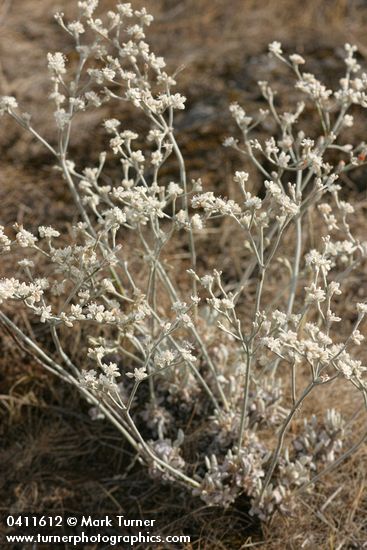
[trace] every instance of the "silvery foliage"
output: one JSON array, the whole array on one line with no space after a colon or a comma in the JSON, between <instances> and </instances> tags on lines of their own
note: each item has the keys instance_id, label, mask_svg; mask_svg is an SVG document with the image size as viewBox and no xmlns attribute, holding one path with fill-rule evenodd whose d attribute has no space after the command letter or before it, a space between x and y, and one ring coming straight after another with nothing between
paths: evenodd
<instances>
[{"instance_id":1,"label":"silvery foliage","mask_svg":"<svg viewBox=\"0 0 367 550\"><path fill-rule=\"evenodd\" d=\"M355 208L340 197L340 175L364 164L367 152L364 142L356 146L342 142L343 130L354 125L350 107L367 107L367 76L357 63L355 46L346 45L346 72L337 91L329 90L313 75L300 69L306 61L299 55L284 56L280 42L270 44L270 53L293 72L297 93L305 98L290 112L278 112L269 82L258 83L269 108L250 117L238 103L229 107L243 138L227 138L224 145L235 149L258 170L265 184L262 198L252 193L251 177L244 171L237 171L233 178L242 199L224 198L204 188L200 180L188 181L184 159L174 133L174 114L184 109L186 98L175 91L176 79L165 71L164 59L153 54L145 40L145 29L153 20L146 10L133 10L130 4L119 4L102 19L95 16L98 0L78 1L79 18L69 23L60 12L55 18L74 41L79 62L73 69L61 51L46 55L52 83L50 99L54 104L55 143L49 143L37 132L28 114L23 114L14 97L1 97L0 113L9 115L50 150L81 216L68 240L51 226L39 226L37 233L15 224L15 235L1 227L0 238L3 253L24 249L17 276L0 280L1 322L46 369L79 389L90 404L92 417L108 419L123 434L153 477L183 484L210 505L229 506L243 492L252 500L252 512L264 519L277 510L289 513L296 503L295 494L308 489L323 474L340 463L364 441L365 434L348 448L348 424L336 410L327 411L325 420L305 420L294 441L285 436L307 396L340 379L356 387L366 402L366 369L352 352L364 339L359 329L367 310L365 302L356 304L356 318L348 337L342 341L337 327L342 321L333 311L334 298L341 294L349 273L366 257L367 245L351 233L349 221ZM145 139L116 118L103 121L111 149L81 168L71 157L68 145L77 113L97 109L108 101L129 103L146 115L151 127ZM197 266L196 240L218 218L231 219L250 254L241 279L228 286L219 269L203 274ZM10 301L21 302L30 315L47 325L54 344L54 353L15 323L3 307ZM268 274L280 258L289 270L289 284L268 302L263 295ZM190 258L186 284L164 252L173 239L187 242ZM77 327L82 327L81 360L73 358L65 347L64 333ZM302 129L302 113L312 107L319 113L320 136L309 138ZM325 222L326 235L310 246L307 232L311 210ZM277 133L264 141L251 137L253 130L272 118ZM253 308L240 309L249 281L257 284ZM104 167L112 156L120 162L120 176L104 176ZM169 179L161 172L168 158L177 169L176 178ZM292 235L286 259L282 255L283 237ZM201 428L199 437L190 432L190 421ZM43 256L45 271L41 275L37 262Z\"/></svg>"}]
</instances>

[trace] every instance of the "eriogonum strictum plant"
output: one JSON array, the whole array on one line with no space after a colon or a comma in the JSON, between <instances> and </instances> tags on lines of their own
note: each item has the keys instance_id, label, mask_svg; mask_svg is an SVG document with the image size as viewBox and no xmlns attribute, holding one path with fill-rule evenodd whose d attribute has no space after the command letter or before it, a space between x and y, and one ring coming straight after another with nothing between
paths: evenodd
<instances>
[{"instance_id":1,"label":"eriogonum strictum plant","mask_svg":"<svg viewBox=\"0 0 367 550\"><path fill-rule=\"evenodd\" d=\"M26 257L19 262L21 276L0 280L0 303L18 301L48 329L55 348L41 344L12 320L9 307L0 313L1 324L49 371L76 387L92 406L91 413L111 421L131 445L152 476L181 483L210 504L229 506L242 492L250 496L253 512L266 519L274 510L291 511L295 494L308 489L320 476L342 462L364 441L366 434L347 446L351 426L336 409L328 410L324 420L297 420L297 413L308 396L339 379L356 387L366 403L366 369L351 352L362 342L361 323L367 311L367 303L356 303L355 322L344 341L337 329L342 321L332 309L350 272L365 260L367 246L351 233L349 218L355 208L340 197L340 175L366 163L367 145L343 143L342 132L354 124L348 109L367 106L367 76L356 62L354 46L346 45L346 72L337 91L329 90L312 74L301 71L305 62L300 55L284 56L280 42L270 44L270 52L294 74L296 93L304 98L291 112L280 112L268 82L258 83L269 108L251 117L236 103L229 108L242 134L241 139L228 138L223 145L236 149L247 164L252 163L262 179L261 198L251 193L253 186L247 171L236 171L233 178L238 188L238 196L228 200L204 189L201 180L189 180L174 129L175 113L184 109L186 98L175 91L176 79L165 72L165 61L150 51L144 32L153 19L145 10L134 10L129 3L119 4L102 19L95 16L98 0L78 1L79 19L69 23L60 12L55 19L74 41L79 60L74 72L61 52L46 55L52 84L50 99L55 105L55 140L50 144L35 129L29 115L22 113L14 97L1 97L0 112L10 116L53 154L80 215L68 244L54 227L40 225L36 234L16 224L14 238L1 227L0 239L4 254L21 247ZM109 101L130 103L147 117L150 127L143 150L136 146L145 140L116 118L103 121L111 151L98 153L85 168L71 157L69 143L76 113L97 109ZM227 284L219 268L210 273L200 272L194 237L204 237L212 219L229 218L247 254L240 280ZM190 258L187 281L165 261L168 242L175 239L187 242ZM64 332L77 326L83 326L82 362L65 347ZM268 277L281 260L289 270L288 282L274 292L265 292ZM319 118L319 133L309 138L302 129L302 120L313 106ZM324 223L325 230L311 246L309 236L310 212ZM254 132L273 119L274 135L263 141ZM120 175L104 177L104 166L112 159L118 159ZM293 441L288 434L291 422L299 422L299 434ZM36 261L43 255L46 273L40 274ZM170 173L161 169L170 158ZM275 444L268 434L275 431Z\"/></svg>"}]
</instances>

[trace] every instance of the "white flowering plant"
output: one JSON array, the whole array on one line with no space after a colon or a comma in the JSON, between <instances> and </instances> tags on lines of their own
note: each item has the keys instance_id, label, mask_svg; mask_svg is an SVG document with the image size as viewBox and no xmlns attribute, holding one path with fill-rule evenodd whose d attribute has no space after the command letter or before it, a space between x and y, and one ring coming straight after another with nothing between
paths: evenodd
<instances>
[{"instance_id":1,"label":"white flowering plant","mask_svg":"<svg viewBox=\"0 0 367 550\"><path fill-rule=\"evenodd\" d=\"M355 387L363 407L367 405L367 375L356 350L363 340L362 328L367 306L362 300L355 304L355 318L345 339L338 327L344 320L332 310L351 272L365 262L367 245L351 232L350 220L355 207L343 199L341 175L366 164L367 145L343 143L343 132L354 125L350 110L367 107L367 77L356 60L356 47L346 44L346 72L337 91L330 90L312 74L301 71L305 61L298 53L286 57L279 42L270 43L269 51L294 75L296 93L303 97L291 112L280 112L269 82L258 83L268 107L251 116L237 103L229 106L242 138L227 138L223 145L233 148L263 181L257 194L249 171L237 170L232 177L237 191L232 199L205 189L201 180L190 180L175 130L175 113L185 108L186 97L175 91L176 76L167 73L164 59L151 52L144 35L153 18L145 9L134 10L128 2L97 18L98 0L78 1L79 18L69 23L61 12L55 18L75 44L78 62L74 68L61 51L46 55L52 86L50 99L54 104L54 141L49 142L37 132L29 115L21 112L15 97L0 98L0 114L10 116L50 152L77 208L79 219L68 237L51 226L40 225L35 233L20 225L0 229L1 253L25 252L18 264L22 275L0 279L0 323L48 371L77 388L90 405L91 415L113 423L154 478L183 485L210 505L230 506L241 493L250 497L252 513L265 520L276 511L291 513L299 493L309 490L319 478L343 462L366 440L366 432L352 441L351 425L336 407L326 410L324 418L297 420L299 410L310 395L338 382ZM144 115L151 127L145 137L126 127L122 118L105 119L102 126L109 137L109 151L98 152L86 167L70 154L70 139L79 113L98 109L107 102L130 104ZM219 265L209 273L202 265L197 239L206 240L208 227L227 219L244 251L241 277L227 281ZM11 302L20 302L29 314L47 327L51 345L46 346L12 319ZM66 345L65 333L82 326L81 359L77 361ZM169 251L176 241L188 243L185 274L178 259L175 266ZM279 292L265 290L281 265L288 270L287 282ZM310 137L301 127L311 108L317 113L320 128ZM319 239L310 239L310 225L316 216L323 225ZM274 134L262 141L258 132L272 119ZM289 435L292 422L299 423L296 437ZM113 176L104 174L109 163L114 167Z\"/></svg>"}]
</instances>

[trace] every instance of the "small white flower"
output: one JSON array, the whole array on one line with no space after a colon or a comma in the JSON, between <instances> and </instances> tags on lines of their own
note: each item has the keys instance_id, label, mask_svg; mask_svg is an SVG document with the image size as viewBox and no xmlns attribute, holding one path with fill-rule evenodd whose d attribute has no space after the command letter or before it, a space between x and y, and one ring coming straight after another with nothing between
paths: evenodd
<instances>
[{"instance_id":1,"label":"small white flower","mask_svg":"<svg viewBox=\"0 0 367 550\"><path fill-rule=\"evenodd\" d=\"M111 147L114 153L114 154L118 154L121 146L122 146L123 142L123 139L119 136L115 136L117 137L112 138L109 143L110 143L110 147Z\"/></svg>"},{"instance_id":2,"label":"small white flower","mask_svg":"<svg viewBox=\"0 0 367 550\"><path fill-rule=\"evenodd\" d=\"M64 129L68 124L70 121L71 115L63 109L58 109L54 114L54 116L57 126L60 130Z\"/></svg>"},{"instance_id":3,"label":"small white flower","mask_svg":"<svg viewBox=\"0 0 367 550\"><path fill-rule=\"evenodd\" d=\"M305 61L303 57L297 54L293 54L289 56L290 61L295 65L300 65L305 63Z\"/></svg>"},{"instance_id":4,"label":"small white flower","mask_svg":"<svg viewBox=\"0 0 367 550\"><path fill-rule=\"evenodd\" d=\"M79 379L81 386L92 390L96 390L98 386L97 375L96 371L92 369L88 371L84 370L80 373L79 378Z\"/></svg>"},{"instance_id":5,"label":"small white flower","mask_svg":"<svg viewBox=\"0 0 367 550\"><path fill-rule=\"evenodd\" d=\"M60 75L66 73L66 66L65 68L66 59L63 53L59 52L55 52L54 54L50 53L47 54L48 65L48 69L57 75Z\"/></svg>"},{"instance_id":6,"label":"small white flower","mask_svg":"<svg viewBox=\"0 0 367 550\"><path fill-rule=\"evenodd\" d=\"M208 289L213 285L214 281L214 277L210 275L206 275L202 277L201 277L200 281L203 287Z\"/></svg>"},{"instance_id":7,"label":"small white flower","mask_svg":"<svg viewBox=\"0 0 367 550\"><path fill-rule=\"evenodd\" d=\"M108 132L112 133L119 127L121 123L116 119L107 119L109 120L105 120L104 125L105 128Z\"/></svg>"},{"instance_id":8,"label":"small white flower","mask_svg":"<svg viewBox=\"0 0 367 550\"><path fill-rule=\"evenodd\" d=\"M365 316L367 313L367 303L358 303L357 306L357 312L358 312L360 316Z\"/></svg>"},{"instance_id":9,"label":"small white flower","mask_svg":"<svg viewBox=\"0 0 367 550\"><path fill-rule=\"evenodd\" d=\"M352 127L354 123L354 119L352 115L345 115L343 119L343 125L346 127Z\"/></svg>"},{"instance_id":10,"label":"small white flower","mask_svg":"<svg viewBox=\"0 0 367 550\"><path fill-rule=\"evenodd\" d=\"M85 32L85 29L83 25L80 21L73 21L67 25L68 30L76 37Z\"/></svg>"},{"instance_id":11,"label":"small white flower","mask_svg":"<svg viewBox=\"0 0 367 550\"><path fill-rule=\"evenodd\" d=\"M243 184L243 185L247 182L249 178L249 174L247 172L243 171L236 171L233 180L237 183Z\"/></svg>"},{"instance_id":12,"label":"small white flower","mask_svg":"<svg viewBox=\"0 0 367 550\"><path fill-rule=\"evenodd\" d=\"M43 306L37 309L37 313L40 315L40 319L41 323L45 323L47 320L52 319L51 306Z\"/></svg>"},{"instance_id":13,"label":"small white flower","mask_svg":"<svg viewBox=\"0 0 367 550\"><path fill-rule=\"evenodd\" d=\"M120 14L121 15L124 17L132 17L133 15L133 11L131 7L131 3L118 3L116 7Z\"/></svg>"},{"instance_id":14,"label":"small white flower","mask_svg":"<svg viewBox=\"0 0 367 550\"><path fill-rule=\"evenodd\" d=\"M56 230L49 226L39 226L38 229L39 234L41 238L51 239L51 238L60 236L60 233Z\"/></svg>"},{"instance_id":15,"label":"small white flower","mask_svg":"<svg viewBox=\"0 0 367 550\"><path fill-rule=\"evenodd\" d=\"M31 233L26 230L21 226L20 226L16 236L16 239L19 245L24 248L31 247L37 242L37 238Z\"/></svg>"},{"instance_id":16,"label":"small white flower","mask_svg":"<svg viewBox=\"0 0 367 550\"><path fill-rule=\"evenodd\" d=\"M34 262L30 260L26 259L25 259L18 261L18 265L22 267L27 267L31 268L34 267Z\"/></svg>"},{"instance_id":17,"label":"small white flower","mask_svg":"<svg viewBox=\"0 0 367 550\"><path fill-rule=\"evenodd\" d=\"M168 105L173 107L175 109L181 110L185 109L185 107L186 97L178 93L174 94L169 97Z\"/></svg>"},{"instance_id":18,"label":"small white flower","mask_svg":"<svg viewBox=\"0 0 367 550\"><path fill-rule=\"evenodd\" d=\"M1 279L0 282L0 304L1 304L6 300L13 298L17 290L18 284L20 282L13 278L9 279Z\"/></svg>"},{"instance_id":19,"label":"small white flower","mask_svg":"<svg viewBox=\"0 0 367 550\"><path fill-rule=\"evenodd\" d=\"M103 370L105 375L110 378L116 378L120 376L120 373L116 363L112 363L106 364L102 363L101 367Z\"/></svg>"},{"instance_id":20,"label":"small white flower","mask_svg":"<svg viewBox=\"0 0 367 550\"><path fill-rule=\"evenodd\" d=\"M336 314L329 309L326 314L327 321L331 323L334 322L340 322L341 320L341 318L335 315Z\"/></svg>"},{"instance_id":21,"label":"small white flower","mask_svg":"<svg viewBox=\"0 0 367 550\"><path fill-rule=\"evenodd\" d=\"M154 364L159 368L164 368L168 366L175 361L176 357L175 353L170 350L166 350L164 351L159 353L155 356L154 360Z\"/></svg>"},{"instance_id":22,"label":"small white flower","mask_svg":"<svg viewBox=\"0 0 367 550\"><path fill-rule=\"evenodd\" d=\"M3 226L0 226L0 247L4 250L2 251L6 252L10 250L11 240L5 235Z\"/></svg>"},{"instance_id":23,"label":"small white flower","mask_svg":"<svg viewBox=\"0 0 367 550\"><path fill-rule=\"evenodd\" d=\"M102 105L102 101L101 100L97 93L93 91L90 91L85 93L85 98L88 102L90 104L94 106L95 107L99 107Z\"/></svg>"},{"instance_id":24,"label":"small white flower","mask_svg":"<svg viewBox=\"0 0 367 550\"><path fill-rule=\"evenodd\" d=\"M16 99L12 96L1 96L0 99L0 116L4 114L5 112L9 112L12 110L16 109L18 106Z\"/></svg>"},{"instance_id":25,"label":"small white flower","mask_svg":"<svg viewBox=\"0 0 367 550\"><path fill-rule=\"evenodd\" d=\"M190 349L186 348L182 348L179 350L181 355L184 360L185 361L190 362L194 362L198 359L191 353Z\"/></svg>"},{"instance_id":26,"label":"small white flower","mask_svg":"<svg viewBox=\"0 0 367 550\"><path fill-rule=\"evenodd\" d=\"M221 304L224 309L233 309L234 307L234 303L233 298L229 297L230 298L224 298L221 300Z\"/></svg>"},{"instance_id":27,"label":"small white flower","mask_svg":"<svg viewBox=\"0 0 367 550\"><path fill-rule=\"evenodd\" d=\"M80 304L72 304L70 307L70 311L72 320L77 319L75 320L80 320L85 319L82 308Z\"/></svg>"},{"instance_id":28,"label":"small white flower","mask_svg":"<svg viewBox=\"0 0 367 550\"><path fill-rule=\"evenodd\" d=\"M353 341L356 345L360 345L364 340L365 338L357 328L352 334L351 337Z\"/></svg>"},{"instance_id":29,"label":"small white flower","mask_svg":"<svg viewBox=\"0 0 367 550\"><path fill-rule=\"evenodd\" d=\"M234 147L236 146L238 142L239 141L232 137L228 137L223 140L223 146L226 147Z\"/></svg>"},{"instance_id":30,"label":"small white flower","mask_svg":"<svg viewBox=\"0 0 367 550\"><path fill-rule=\"evenodd\" d=\"M278 41L273 41L273 42L269 44L268 48L270 53L274 54L275 55L280 55L283 53L282 50L282 46L280 42Z\"/></svg>"},{"instance_id":31,"label":"small white flower","mask_svg":"<svg viewBox=\"0 0 367 550\"><path fill-rule=\"evenodd\" d=\"M203 221L199 214L196 214L192 216L191 221L192 228L195 230L202 230L204 226L203 223Z\"/></svg>"},{"instance_id":32,"label":"small white flower","mask_svg":"<svg viewBox=\"0 0 367 550\"><path fill-rule=\"evenodd\" d=\"M306 295L306 301L305 299L306 304L317 303L323 302L326 298L326 295L324 290L312 283L309 287L305 287Z\"/></svg>"},{"instance_id":33,"label":"small white flower","mask_svg":"<svg viewBox=\"0 0 367 550\"><path fill-rule=\"evenodd\" d=\"M126 375L130 378L134 378L137 382L141 382L143 380L147 378L146 368L144 367L140 367L142 368L135 368L133 373L126 373Z\"/></svg>"},{"instance_id":34,"label":"small white flower","mask_svg":"<svg viewBox=\"0 0 367 550\"><path fill-rule=\"evenodd\" d=\"M109 81L113 81L116 75L115 71L112 69L108 67L106 67L102 69L102 73L105 79Z\"/></svg>"},{"instance_id":35,"label":"small white flower","mask_svg":"<svg viewBox=\"0 0 367 550\"><path fill-rule=\"evenodd\" d=\"M180 185L176 183L171 181L168 186L167 189L168 195L171 196L178 196L182 194L183 192L183 190Z\"/></svg>"},{"instance_id":36,"label":"small white flower","mask_svg":"<svg viewBox=\"0 0 367 550\"><path fill-rule=\"evenodd\" d=\"M161 152L159 151L153 151L151 155L151 164L154 166L158 166L162 163L163 159L163 156Z\"/></svg>"}]
</instances>

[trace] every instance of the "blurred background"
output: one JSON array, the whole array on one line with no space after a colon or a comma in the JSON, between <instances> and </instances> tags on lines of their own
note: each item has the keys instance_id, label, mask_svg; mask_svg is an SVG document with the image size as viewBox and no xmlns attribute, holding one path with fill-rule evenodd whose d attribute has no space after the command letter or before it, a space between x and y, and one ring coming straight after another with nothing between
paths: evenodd
<instances>
[{"instance_id":1,"label":"blurred background","mask_svg":"<svg viewBox=\"0 0 367 550\"><path fill-rule=\"evenodd\" d=\"M288 88L289 76L267 53L267 44L274 40L281 41L286 53L299 53L307 59L307 71L314 73L328 85L335 85L343 73L343 46L345 42L357 44L362 62L367 55L367 0L148 0L131 2L135 8L144 5L156 17L146 38L156 53L165 57L171 72L181 66L177 89L187 97L187 110L177 118L177 129L192 177L204 176L208 184L226 191L237 159L221 147L223 138L236 132L227 108L230 102L237 101L250 112L263 106L256 81L271 79L279 90ZM187 504L187 495L153 483L138 472L124 473L129 461L129 452L111 427L88 420L85 406L74 391L51 379L8 339L0 338L0 463L4 473L0 478L0 511L88 511L92 513L125 512L131 517L164 517L164 525L170 533L192 533L197 542L190 548L239 548L247 540L261 540L260 527L240 508L220 515L221 524L218 532L218 512L206 509L191 515L198 503ZM73 61L72 44L53 18L55 11L62 11L72 20L76 4L75 0L1 0L0 5L0 95L15 95L22 110L30 113L38 132L53 141L52 108L47 102L50 85L46 68L46 52L63 51ZM0 224L50 224L60 227L74 219L74 208L59 176L53 169L54 159L6 116L0 120ZM97 151L106 147L106 138L101 128L103 118L121 114L108 104L102 110L82 118L71 143L72 157L85 166ZM335 548L335 528L308 513L299 521L298 530L293 527L291 548L300 548L303 534L314 525L324 530L325 548ZM367 528L362 512L366 497L364 492L358 493L365 475L354 474L345 480L351 493L360 495L351 517L340 516L340 522L348 530L348 521L358 521L361 537ZM282 529L290 527L285 521L269 530L264 548L285 548ZM349 193L357 195L365 190L365 174L360 172L344 182ZM366 137L366 117L361 116L353 130L354 143ZM124 113L127 128L144 124L136 113L128 110ZM114 9L115 1L100 0L100 10ZM0 276L9 275L12 264L4 260Z\"/></svg>"},{"instance_id":2,"label":"blurred background","mask_svg":"<svg viewBox=\"0 0 367 550\"><path fill-rule=\"evenodd\" d=\"M132 3L136 8L145 4L156 17L147 37L155 53L165 56L170 70L180 69L177 88L188 97L186 112L176 119L181 142L193 177L204 174L217 185L224 181L228 172L228 151L221 147L222 139L235 131L228 109L229 102L237 101L250 112L265 106L256 82L270 78L280 92L292 82L290 76L278 62L267 55L267 44L274 40L282 41L285 53L297 52L307 58L306 68L329 85L336 85L343 72L343 46L345 42L356 43L363 59L367 54L366 30L367 18L367 2L363 0L307 0L300 2L289 0L152 0L147 2L136 0ZM46 54L50 51L64 51L73 62L73 43L57 24L52 14L63 10L71 20L76 8L76 0L2 0L0 4L0 94L15 95L22 109L31 114L36 128L48 139L53 140L54 132L51 106L47 101L50 85L46 68ZM48 186L49 167L53 162L47 151L5 116L1 122L0 199L7 207L1 214L3 224L14 220L15 215L26 215L27 209L39 204L38 199L43 180L46 179L46 196L41 189L46 212L57 207L61 185ZM82 163L87 162L99 141L104 140L101 149L107 146L100 124L104 117L121 114L108 105L104 110L81 118L71 143L73 155ZM125 112L126 128L130 122L139 126L139 114ZM100 0L100 12L114 8L115 0ZM360 119L353 133L364 132L366 119ZM36 185L28 179L33 176L30 166L38 168ZM18 195L18 191L28 189L26 204Z\"/></svg>"}]
</instances>

